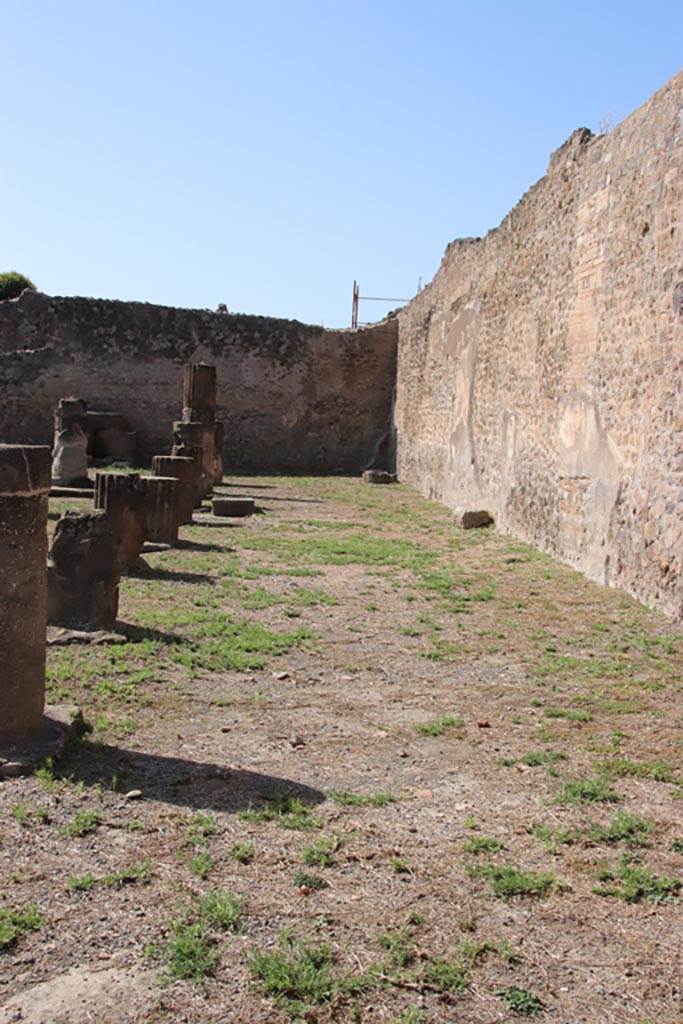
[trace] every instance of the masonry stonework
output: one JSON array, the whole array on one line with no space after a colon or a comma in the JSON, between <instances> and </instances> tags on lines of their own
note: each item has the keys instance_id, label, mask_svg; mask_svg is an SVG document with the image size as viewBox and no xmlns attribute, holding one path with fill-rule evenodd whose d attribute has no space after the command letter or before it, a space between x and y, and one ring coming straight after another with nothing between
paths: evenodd
<instances>
[{"instance_id":1,"label":"masonry stonework","mask_svg":"<svg viewBox=\"0 0 683 1024\"><path fill-rule=\"evenodd\" d=\"M188 362L215 365L218 382L217 418L225 424L225 472L244 470L310 472L359 471L371 463L389 429L395 373L397 323L395 318L360 330L327 330L293 321L82 298L55 298L27 291L17 299L0 303L0 437L5 441L50 443L53 411L59 400L72 394L87 399L90 407L122 412L139 439L138 457L147 460L170 449L169 424L181 418L183 369Z\"/></svg>"},{"instance_id":2,"label":"masonry stonework","mask_svg":"<svg viewBox=\"0 0 683 1024\"><path fill-rule=\"evenodd\" d=\"M587 129L578 130L552 156L547 174L485 239L456 241L449 246L434 280L399 315L399 354L395 420L399 478L450 505L488 509L501 528L569 562L596 580L618 586L680 618L683 612L683 72L608 135L594 137Z\"/></svg>"}]
</instances>

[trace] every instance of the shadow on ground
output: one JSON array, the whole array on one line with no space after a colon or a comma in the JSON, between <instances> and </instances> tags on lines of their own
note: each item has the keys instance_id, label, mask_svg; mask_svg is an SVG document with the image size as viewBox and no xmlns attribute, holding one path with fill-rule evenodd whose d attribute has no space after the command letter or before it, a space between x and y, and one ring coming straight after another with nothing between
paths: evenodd
<instances>
[{"instance_id":1,"label":"shadow on ground","mask_svg":"<svg viewBox=\"0 0 683 1024\"><path fill-rule=\"evenodd\" d=\"M323 792L290 779L214 764L123 749L83 738L70 744L59 764L59 773L87 786L110 787L114 778L120 792L141 790L142 798L184 807L235 813L260 804L266 799L285 796L298 799L306 805L320 804L327 798Z\"/></svg>"}]
</instances>

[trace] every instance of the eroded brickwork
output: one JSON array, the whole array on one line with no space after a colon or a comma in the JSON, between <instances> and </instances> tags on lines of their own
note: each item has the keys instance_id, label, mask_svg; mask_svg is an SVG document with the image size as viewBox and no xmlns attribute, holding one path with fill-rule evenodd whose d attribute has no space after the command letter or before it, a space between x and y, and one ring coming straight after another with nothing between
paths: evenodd
<instances>
[{"instance_id":1,"label":"eroded brickwork","mask_svg":"<svg viewBox=\"0 0 683 1024\"><path fill-rule=\"evenodd\" d=\"M399 314L399 352L396 421L399 476L430 496L453 505L490 509L500 527L572 563L595 579L618 586L680 617L683 609L683 72L607 136L594 137L585 129L577 131L552 157L546 176L530 190L496 230L483 239L456 241L449 247L434 281Z\"/></svg>"}]
</instances>

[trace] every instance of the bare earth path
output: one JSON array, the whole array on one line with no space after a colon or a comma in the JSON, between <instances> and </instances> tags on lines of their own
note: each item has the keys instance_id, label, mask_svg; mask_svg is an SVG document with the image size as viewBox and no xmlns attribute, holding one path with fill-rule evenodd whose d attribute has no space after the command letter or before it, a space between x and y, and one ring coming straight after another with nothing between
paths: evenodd
<instances>
[{"instance_id":1,"label":"bare earth path","mask_svg":"<svg viewBox=\"0 0 683 1024\"><path fill-rule=\"evenodd\" d=\"M368 487L355 479L231 479L224 492L255 495L261 512L249 521L211 522L184 529L182 548L147 555L148 570L123 582L118 643L51 647L48 654L50 699L78 702L90 729L61 762L33 778L0 784L0 1023L226 1022L349 1021L403 1024L535 1020L674 1024L683 1020L681 897L683 887L681 629L496 531L457 532L445 510L402 486Z\"/></svg>"}]
</instances>

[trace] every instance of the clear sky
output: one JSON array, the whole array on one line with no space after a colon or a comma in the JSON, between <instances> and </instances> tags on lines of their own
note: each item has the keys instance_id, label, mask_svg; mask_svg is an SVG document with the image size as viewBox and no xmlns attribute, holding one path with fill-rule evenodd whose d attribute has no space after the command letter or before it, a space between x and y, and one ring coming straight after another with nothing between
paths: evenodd
<instances>
[{"instance_id":1,"label":"clear sky","mask_svg":"<svg viewBox=\"0 0 683 1024\"><path fill-rule=\"evenodd\" d=\"M232 311L279 316L339 327L349 324L352 282L358 278L362 294L408 298L435 273L447 244L452 238L486 234L545 172L550 154L579 125L596 130L605 116L616 122L636 108L683 66L683 3L679 0L593 0L568 3L360 0L223 0L156 0L25 0L21 3L5 1L0 19L2 108L0 120L0 270L19 269L48 294L97 296L212 309L221 301ZM365 303L360 319L378 319L389 307Z\"/></svg>"}]
</instances>

